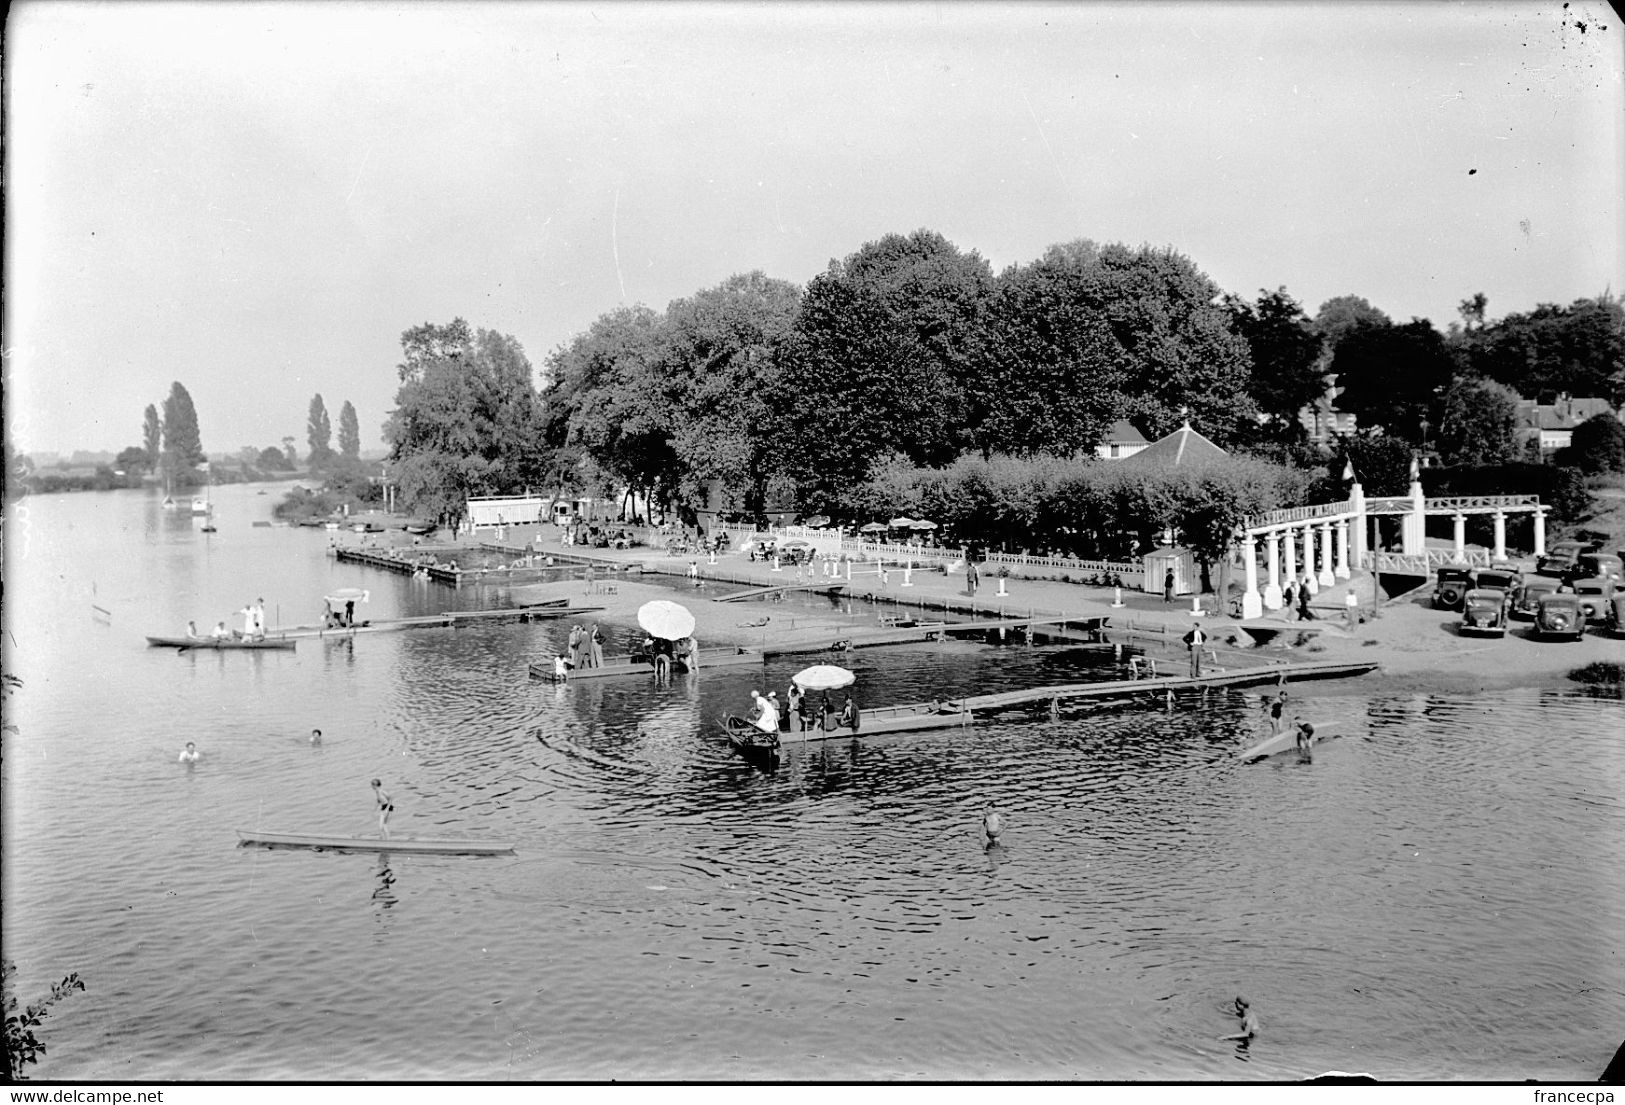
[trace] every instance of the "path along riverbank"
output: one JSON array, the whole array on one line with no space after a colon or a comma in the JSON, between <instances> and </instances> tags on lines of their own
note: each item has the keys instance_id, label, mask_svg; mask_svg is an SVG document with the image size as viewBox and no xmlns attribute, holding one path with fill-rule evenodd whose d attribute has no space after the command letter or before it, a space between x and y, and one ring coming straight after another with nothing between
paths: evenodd
<instances>
[{"instance_id":1,"label":"path along riverbank","mask_svg":"<svg viewBox=\"0 0 1625 1105\"><path fill-rule=\"evenodd\" d=\"M1288 627L1264 653L1278 660L1377 661L1388 687L1460 692L1520 685L1571 686L1567 672L1594 661L1625 659L1625 640L1594 628L1581 642L1531 640L1527 622L1515 622L1505 638L1468 638L1457 633L1458 614L1432 608L1427 590L1387 601L1373 611L1370 576L1360 575L1321 591L1314 601L1316 634L1275 611L1262 620ZM1164 604L1160 595L1048 581L1008 579L1005 596L997 596L997 579L985 574L975 596L968 594L964 573L913 570L905 587L903 571L892 569L883 583L873 564L857 564L851 581L814 574L809 582L846 583L845 594L895 606L896 612L928 621L951 617L1110 618L1108 637L1125 641L1133 626L1133 645L1176 657L1184 651L1178 640L1194 622L1191 597ZM545 526L534 534L509 532L503 543L515 556L538 549L594 562L593 594L581 578L524 586L526 599L569 596L573 602L606 607L600 617L608 624L635 624L636 608L652 597L672 597L668 589L637 583L639 571L683 577L696 565L700 578L735 582L740 588L797 582L796 572L732 552L717 556L671 557L645 546L623 550L558 548L555 534ZM693 602L701 644L736 644L757 648L811 647L849 635L860 648L864 638L885 633L879 620L789 612L776 602L715 603L708 600ZM1251 637L1231 618L1203 616L1201 621L1222 657L1252 651ZM1345 629L1345 597L1351 586L1360 602L1361 622Z\"/></svg>"}]
</instances>

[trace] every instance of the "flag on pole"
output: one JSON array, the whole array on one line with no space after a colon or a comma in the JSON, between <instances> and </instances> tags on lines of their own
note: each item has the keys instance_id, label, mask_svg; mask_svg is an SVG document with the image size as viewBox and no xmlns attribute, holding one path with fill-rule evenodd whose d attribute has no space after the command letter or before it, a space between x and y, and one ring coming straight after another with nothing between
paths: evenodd
<instances>
[{"instance_id":1,"label":"flag on pole","mask_svg":"<svg viewBox=\"0 0 1625 1105\"><path fill-rule=\"evenodd\" d=\"M1411 483L1418 482L1420 470L1419 459L1417 455L1413 454L1410 463L1409 476Z\"/></svg>"},{"instance_id":2,"label":"flag on pole","mask_svg":"<svg viewBox=\"0 0 1625 1105\"><path fill-rule=\"evenodd\" d=\"M1351 459L1346 459L1345 467L1342 477L1344 481L1352 482L1356 480L1355 470L1353 468Z\"/></svg>"}]
</instances>

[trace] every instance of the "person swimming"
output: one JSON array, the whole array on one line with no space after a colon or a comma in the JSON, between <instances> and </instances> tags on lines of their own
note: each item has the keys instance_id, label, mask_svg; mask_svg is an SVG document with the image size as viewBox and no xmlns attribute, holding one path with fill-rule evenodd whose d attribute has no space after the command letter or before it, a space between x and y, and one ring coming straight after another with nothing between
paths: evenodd
<instances>
[{"instance_id":1,"label":"person swimming","mask_svg":"<svg viewBox=\"0 0 1625 1105\"><path fill-rule=\"evenodd\" d=\"M984 836L985 847L991 848L998 844L1004 827L1003 817L989 803L985 806L981 824Z\"/></svg>"},{"instance_id":2,"label":"person swimming","mask_svg":"<svg viewBox=\"0 0 1625 1105\"><path fill-rule=\"evenodd\" d=\"M197 762L200 758L201 754L196 747L195 742L188 741L179 756L178 762L187 763L192 763Z\"/></svg>"}]
</instances>

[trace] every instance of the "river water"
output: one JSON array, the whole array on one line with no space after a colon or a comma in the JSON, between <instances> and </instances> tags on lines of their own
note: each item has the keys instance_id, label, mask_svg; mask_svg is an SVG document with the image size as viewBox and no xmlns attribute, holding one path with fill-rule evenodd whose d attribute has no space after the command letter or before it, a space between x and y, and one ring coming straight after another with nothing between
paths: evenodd
<instances>
[{"instance_id":1,"label":"river water","mask_svg":"<svg viewBox=\"0 0 1625 1105\"><path fill-rule=\"evenodd\" d=\"M1625 1033L1625 741L1621 704L1561 688L1456 694L1385 693L1380 677L1301 687L1299 711L1339 735L1310 764L1233 762L1262 726L1258 692L1108 708L796 750L771 774L732 756L714 721L762 684L760 671L718 671L667 687L624 681L559 688L527 681L527 662L559 644L567 626L506 624L301 642L294 653L181 653L144 644L264 598L272 624L313 621L327 589L362 585L373 618L505 604L501 588L452 588L333 562L324 531L257 527L281 490L215 488L218 534L134 491L27 498L11 515L7 536L6 660L24 686L6 702L3 932L25 1001L71 970L88 985L51 1014L39 1076L69 1079L1292 1079L1343 1069L1390 1079L1595 1079ZM1085 678L1098 653L952 644L857 653L861 699L873 704ZM238 847L237 826L363 834L374 830L371 777L393 793L395 833L514 839L511 858L385 856ZM1237 993L1251 997L1263 1033L1249 1048L1222 1041ZM988 801L1007 816L1004 844L985 852L977 826ZM779 687L800 664L784 660L765 673ZM195 766L176 763L187 738L205 752Z\"/></svg>"}]
</instances>

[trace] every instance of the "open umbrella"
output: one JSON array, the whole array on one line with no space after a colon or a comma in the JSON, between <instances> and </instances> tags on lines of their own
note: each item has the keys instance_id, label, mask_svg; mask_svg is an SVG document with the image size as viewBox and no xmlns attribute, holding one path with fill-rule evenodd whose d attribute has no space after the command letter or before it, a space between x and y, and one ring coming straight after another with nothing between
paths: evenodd
<instances>
[{"instance_id":1,"label":"open umbrella","mask_svg":"<svg viewBox=\"0 0 1625 1105\"><path fill-rule=\"evenodd\" d=\"M360 588L340 588L324 596L325 601L331 605L341 606L347 602L365 602L369 601L370 592Z\"/></svg>"},{"instance_id":2,"label":"open umbrella","mask_svg":"<svg viewBox=\"0 0 1625 1105\"><path fill-rule=\"evenodd\" d=\"M782 543L782 547L788 548L790 547L809 546L811 542L797 538L788 540Z\"/></svg>"},{"instance_id":3,"label":"open umbrella","mask_svg":"<svg viewBox=\"0 0 1625 1105\"><path fill-rule=\"evenodd\" d=\"M902 516L892 519L889 523L890 528L908 528L914 525L914 521L906 516Z\"/></svg>"},{"instance_id":4,"label":"open umbrella","mask_svg":"<svg viewBox=\"0 0 1625 1105\"><path fill-rule=\"evenodd\" d=\"M909 528L919 531L929 531L937 529L937 524L926 520L914 520Z\"/></svg>"},{"instance_id":5,"label":"open umbrella","mask_svg":"<svg viewBox=\"0 0 1625 1105\"><path fill-rule=\"evenodd\" d=\"M815 665L802 670L793 677L793 682L805 690L827 690L848 686L855 682L855 674L849 670L835 665Z\"/></svg>"},{"instance_id":6,"label":"open umbrella","mask_svg":"<svg viewBox=\"0 0 1625 1105\"><path fill-rule=\"evenodd\" d=\"M885 523L873 522L865 525L859 528L859 533L869 533L884 532L889 528Z\"/></svg>"},{"instance_id":7,"label":"open umbrella","mask_svg":"<svg viewBox=\"0 0 1625 1105\"><path fill-rule=\"evenodd\" d=\"M692 635L695 627L695 618L683 605L667 600L655 600L644 604L638 610L637 619L640 626L655 637L667 640L679 640Z\"/></svg>"}]
</instances>

